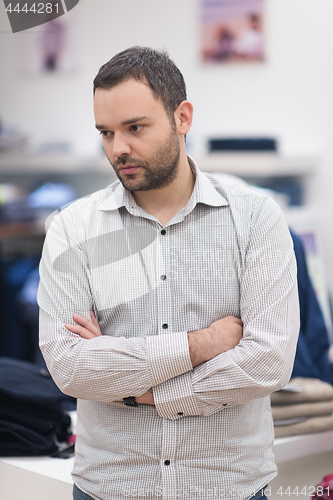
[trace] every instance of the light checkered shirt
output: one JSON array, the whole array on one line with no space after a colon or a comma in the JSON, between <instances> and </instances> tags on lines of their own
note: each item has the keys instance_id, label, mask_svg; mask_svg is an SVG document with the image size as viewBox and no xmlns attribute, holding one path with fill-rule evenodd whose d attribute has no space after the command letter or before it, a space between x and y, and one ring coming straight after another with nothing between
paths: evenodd
<instances>
[{"instance_id":1,"label":"light checkered shirt","mask_svg":"<svg viewBox=\"0 0 333 500\"><path fill-rule=\"evenodd\" d=\"M279 208L272 199L244 186L223 186L211 176L196 170L196 183L191 197L186 206L163 228L158 220L138 207L130 193L118 181L105 189L79 200L55 216L47 233L40 269L41 281L39 291L41 348L53 378L64 392L78 398L78 433L73 478L77 486L95 499L110 500L138 497L150 499L247 499L276 475L272 446L274 437L269 394L287 383L291 373L299 327L299 310L296 283L296 265L289 231ZM226 315L240 316L244 325L243 338L238 346L193 369L190 359L186 332L204 328ZM91 308L98 318L103 336L88 340L74 336L64 327L76 313L89 317ZM133 408L116 401L124 397L141 395L152 387L156 406L142 405Z\"/></svg>"}]
</instances>

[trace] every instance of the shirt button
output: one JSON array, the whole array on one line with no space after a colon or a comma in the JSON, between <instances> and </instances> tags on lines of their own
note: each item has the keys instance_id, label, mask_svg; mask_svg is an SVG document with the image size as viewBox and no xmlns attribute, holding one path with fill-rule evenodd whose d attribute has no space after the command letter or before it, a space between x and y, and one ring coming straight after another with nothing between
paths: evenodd
<instances>
[{"instance_id":1,"label":"shirt button","mask_svg":"<svg viewBox=\"0 0 333 500\"><path fill-rule=\"evenodd\" d=\"M162 229L161 232L162 235L165 235L166 234L166 230L164 229Z\"/></svg>"},{"instance_id":2,"label":"shirt button","mask_svg":"<svg viewBox=\"0 0 333 500\"><path fill-rule=\"evenodd\" d=\"M169 460L165 460L164 464L167 466L170 465L170 461Z\"/></svg>"},{"instance_id":3,"label":"shirt button","mask_svg":"<svg viewBox=\"0 0 333 500\"><path fill-rule=\"evenodd\" d=\"M168 328L168 324L164 323L162 326L163 329L167 329Z\"/></svg>"},{"instance_id":4,"label":"shirt button","mask_svg":"<svg viewBox=\"0 0 333 500\"><path fill-rule=\"evenodd\" d=\"M182 416L183 414L183 412L178 412L178 416Z\"/></svg>"},{"instance_id":5,"label":"shirt button","mask_svg":"<svg viewBox=\"0 0 333 500\"><path fill-rule=\"evenodd\" d=\"M166 275L161 275L161 280L165 281L164 280L166 279Z\"/></svg>"}]
</instances>

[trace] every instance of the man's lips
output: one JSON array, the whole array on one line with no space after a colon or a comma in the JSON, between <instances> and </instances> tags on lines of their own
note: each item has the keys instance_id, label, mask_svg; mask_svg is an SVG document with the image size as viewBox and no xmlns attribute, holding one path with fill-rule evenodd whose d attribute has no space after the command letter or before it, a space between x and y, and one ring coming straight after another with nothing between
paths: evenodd
<instances>
[{"instance_id":1,"label":"man's lips","mask_svg":"<svg viewBox=\"0 0 333 500\"><path fill-rule=\"evenodd\" d=\"M138 166L124 165L119 167L119 171L120 171L125 174L132 174L136 172L140 167Z\"/></svg>"}]
</instances>

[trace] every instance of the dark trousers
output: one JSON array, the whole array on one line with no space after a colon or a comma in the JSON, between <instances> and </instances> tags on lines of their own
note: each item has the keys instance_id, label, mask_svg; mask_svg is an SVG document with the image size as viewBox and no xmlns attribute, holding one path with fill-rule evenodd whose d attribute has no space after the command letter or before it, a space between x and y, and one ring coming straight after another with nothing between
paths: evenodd
<instances>
[{"instance_id":1,"label":"dark trousers","mask_svg":"<svg viewBox=\"0 0 333 500\"><path fill-rule=\"evenodd\" d=\"M92 497L84 493L78 488L74 484L73 493L73 500L94 500ZM264 494L265 488L266 490L267 484L266 486L257 492L250 500L268 500L266 496ZM227 499L230 500L232 499Z\"/></svg>"}]
</instances>

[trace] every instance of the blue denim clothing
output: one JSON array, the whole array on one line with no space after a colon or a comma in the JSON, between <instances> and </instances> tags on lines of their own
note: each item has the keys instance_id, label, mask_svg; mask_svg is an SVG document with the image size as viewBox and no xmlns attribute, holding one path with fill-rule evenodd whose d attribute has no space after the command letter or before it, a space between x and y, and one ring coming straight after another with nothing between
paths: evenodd
<instances>
[{"instance_id":1,"label":"blue denim clothing","mask_svg":"<svg viewBox=\"0 0 333 500\"><path fill-rule=\"evenodd\" d=\"M266 495L264 495L264 493L267 487L267 484L265 487L261 489L252 497L248 500L268 500Z\"/></svg>"},{"instance_id":2,"label":"blue denim clothing","mask_svg":"<svg viewBox=\"0 0 333 500\"><path fill-rule=\"evenodd\" d=\"M73 491L73 500L94 500L92 497L87 494L83 492L74 484Z\"/></svg>"},{"instance_id":3,"label":"blue denim clothing","mask_svg":"<svg viewBox=\"0 0 333 500\"><path fill-rule=\"evenodd\" d=\"M93 498L85 493L83 493L74 483L73 494L73 500L94 500ZM258 491L250 500L268 500L266 496L263 494L267 486L266 484L266 486Z\"/></svg>"}]
</instances>

